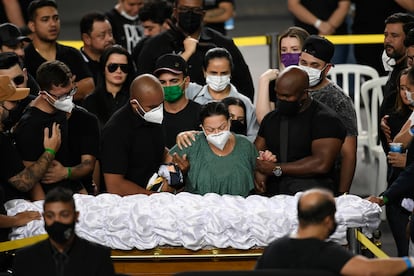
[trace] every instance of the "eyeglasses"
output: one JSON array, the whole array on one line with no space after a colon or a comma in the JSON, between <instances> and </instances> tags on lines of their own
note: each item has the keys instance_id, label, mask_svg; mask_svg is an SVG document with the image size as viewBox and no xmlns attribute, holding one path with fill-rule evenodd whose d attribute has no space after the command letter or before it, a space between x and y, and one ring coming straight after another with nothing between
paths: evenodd
<instances>
[{"instance_id":1,"label":"eyeglasses","mask_svg":"<svg viewBox=\"0 0 414 276\"><path fill-rule=\"evenodd\" d=\"M17 86L23 84L25 79L23 75L19 75L17 76L12 79L15 85Z\"/></svg>"},{"instance_id":2,"label":"eyeglasses","mask_svg":"<svg viewBox=\"0 0 414 276\"><path fill-rule=\"evenodd\" d=\"M182 6L178 6L177 9L178 12L181 13L192 12L198 14L202 14L204 13L204 9L201 7L194 7Z\"/></svg>"},{"instance_id":3,"label":"eyeglasses","mask_svg":"<svg viewBox=\"0 0 414 276\"><path fill-rule=\"evenodd\" d=\"M128 64L112 63L111 63L107 65L107 68L110 73L114 73L119 67L123 73L128 73Z\"/></svg>"},{"instance_id":4,"label":"eyeglasses","mask_svg":"<svg viewBox=\"0 0 414 276\"><path fill-rule=\"evenodd\" d=\"M62 100L74 95L77 91L77 87L72 88L69 92L68 92L60 96L56 96L56 95L50 93L49 91L45 90L44 91L48 94L52 96L58 100Z\"/></svg>"}]
</instances>

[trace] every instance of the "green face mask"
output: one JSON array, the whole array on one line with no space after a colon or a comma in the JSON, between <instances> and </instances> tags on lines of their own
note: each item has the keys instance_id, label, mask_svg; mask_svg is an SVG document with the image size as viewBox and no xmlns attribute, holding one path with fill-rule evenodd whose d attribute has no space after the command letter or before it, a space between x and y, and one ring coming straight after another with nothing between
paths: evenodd
<instances>
[{"instance_id":1,"label":"green face mask","mask_svg":"<svg viewBox=\"0 0 414 276\"><path fill-rule=\"evenodd\" d=\"M163 87L164 93L164 98L166 101L171 103L175 102L179 99L180 99L183 94L183 91L181 87L181 84L177 85L171 86L167 86Z\"/></svg>"}]
</instances>

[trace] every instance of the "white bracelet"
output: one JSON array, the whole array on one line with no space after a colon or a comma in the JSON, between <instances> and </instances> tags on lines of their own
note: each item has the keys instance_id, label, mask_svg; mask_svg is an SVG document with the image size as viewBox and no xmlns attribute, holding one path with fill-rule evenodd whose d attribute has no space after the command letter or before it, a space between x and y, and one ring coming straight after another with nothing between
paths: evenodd
<instances>
[{"instance_id":1,"label":"white bracelet","mask_svg":"<svg viewBox=\"0 0 414 276\"><path fill-rule=\"evenodd\" d=\"M315 22L313 25L316 29L320 29L319 28L322 22L320 19L316 19L318 20L316 21Z\"/></svg>"}]
</instances>

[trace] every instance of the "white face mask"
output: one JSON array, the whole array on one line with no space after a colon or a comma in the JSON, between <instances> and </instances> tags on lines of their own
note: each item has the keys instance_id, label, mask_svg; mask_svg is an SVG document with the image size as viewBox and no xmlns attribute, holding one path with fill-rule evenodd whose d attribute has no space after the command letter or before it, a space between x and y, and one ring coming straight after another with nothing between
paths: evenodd
<instances>
[{"instance_id":1,"label":"white face mask","mask_svg":"<svg viewBox=\"0 0 414 276\"><path fill-rule=\"evenodd\" d=\"M73 96L68 96L62 99L58 99L56 100L52 98L52 96L46 92L47 96L53 99L54 101L49 101L49 100L47 101L57 109L68 113L72 113L71 112L74 107L73 98Z\"/></svg>"},{"instance_id":2,"label":"white face mask","mask_svg":"<svg viewBox=\"0 0 414 276\"><path fill-rule=\"evenodd\" d=\"M54 103L54 107L59 110L69 113L71 113L72 109L74 108L73 97L74 96L70 96L62 100L56 100Z\"/></svg>"},{"instance_id":3,"label":"white face mask","mask_svg":"<svg viewBox=\"0 0 414 276\"><path fill-rule=\"evenodd\" d=\"M313 87L319 84L321 81L322 70L306 66L300 65L298 66L307 73L309 78L309 87Z\"/></svg>"},{"instance_id":4,"label":"white face mask","mask_svg":"<svg viewBox=\"0 0 414 276\"><path fill-rule=\"evenodd\" d=\"M139 15L138 14L134 16L132 16L128 14L124 11L121 11L121 16L122 16L127 19L133 21L137 20Z\"/></svg>"},{"instance_id":5,"label":"white face mask","mask_svg":"<svg viewBox=\"0 0 414 276\"><path fill-rule=\"evenodd\" d=\"M212 144L216 147L221 150L223 150L227 142L231 135L231 133L229 130L225 130L218 133L214 133L212 134L206 135L205 130L204 133L208 142Z\"/></svg>"},{"instance_id":6,"label":"white face mask","mask_svg":"<svg viewBox=\"0 0 414 276\"><path fill-rule=\"evenodd\" d=\"M214 91L223 91L230 83L230 75L216 76L211 75L207 75L206 78L206 82L210 88Z\"/></svg>"},{"instance_id":7,"label":"white face mask","mask_svg":"<svg viewBox=\"0 0 414 276\"><path fill-rule=\"evenodd\" d=\"M414 93L407 90L405 90L406 97L408 101L410 106L414 106L414 99L412 97L412 93Z\"/></svg>"},{"instance_id":8,"label":"white face mask","mask_svg":"<svg viewBox=\"0 0 414 276\"><path fill-rule=\"evenodd\" d=\"M382 54L382 61L385 71L392 71L394 66L395 66L396 62L394 58L388 57L385 50L384 50Z\"/></svg>"},{"instance_id":9,"label":"white face mask","mask_svg":"<svg viewBox=\"0 0 414 276\"><path fill-rule=\"evenodd\" d=\"M139 107L144 114L145 115L141 115L141 114L136 108L136 112L146 121L152 123L161 124L163 120L163 104L161 104L157 107L150 110L151 111L145 112L145 111L136 99L134 99L130 102L135 102Z\"/></svg>"}]
</instances>

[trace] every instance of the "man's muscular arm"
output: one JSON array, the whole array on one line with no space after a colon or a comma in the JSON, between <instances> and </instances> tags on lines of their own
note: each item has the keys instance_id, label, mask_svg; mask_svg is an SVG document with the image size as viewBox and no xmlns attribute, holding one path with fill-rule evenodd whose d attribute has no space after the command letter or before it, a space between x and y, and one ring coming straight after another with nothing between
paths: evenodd
<instances>
[{"instance_id":1,"label":"man's muscular arm","mask_svg":"<svg viewBox=\"0 0 414 276\"><path fill-rule=\"evenodd\" d=\"M20 191L26 192L32 189L37 182L41 179L46 172L49 166L54 159L54 154L50 151L45 151L36 162L34 162L29 166L16 175L10 178L9 181L14 187ZM59 149L61 141L61 135L59 125L53 122L52 130L52 134L49 138L49 129L45 127L44 134L44 145L45 149L50 149L55 152Z\"/></svg>"}]
</instances>

